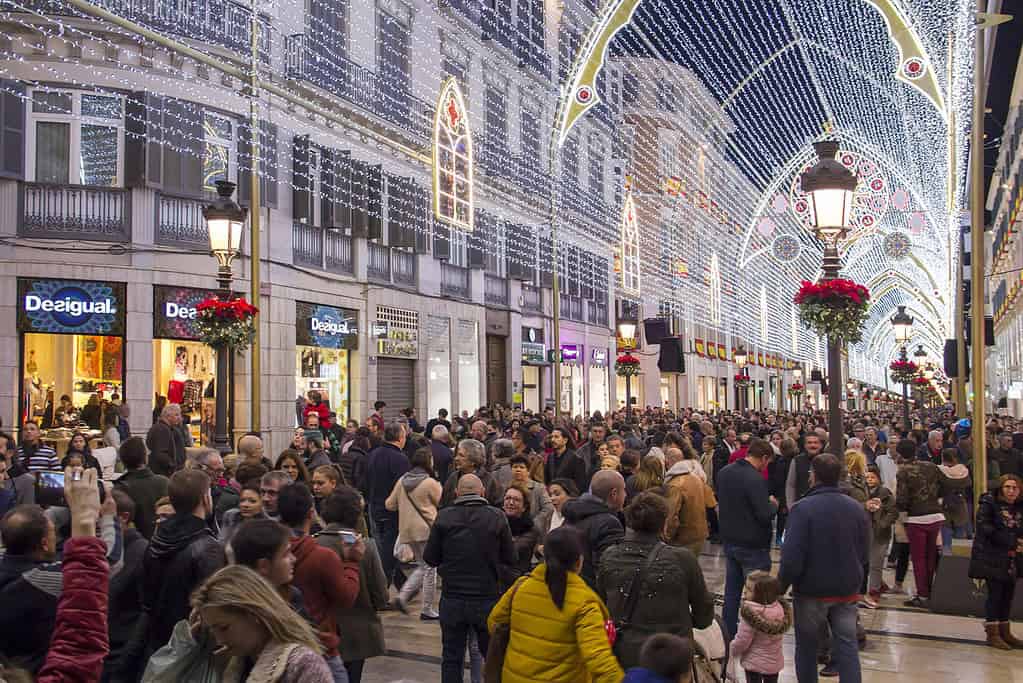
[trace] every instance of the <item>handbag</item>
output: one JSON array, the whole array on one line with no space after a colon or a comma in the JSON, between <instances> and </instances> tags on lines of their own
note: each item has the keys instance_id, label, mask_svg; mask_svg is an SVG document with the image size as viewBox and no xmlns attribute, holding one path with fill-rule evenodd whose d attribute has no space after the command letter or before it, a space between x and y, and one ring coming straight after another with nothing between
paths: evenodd
<instances>
[{"instance_id":1,"label":"handbag","mask_svg":"<svg viewBox=\"0 0 1023 683\"><path fill-rule=\"evenodd\" d=\"M513 608L513 601L518 589L527 577L522 577L513 585L509 599L509 622L497 624L490 636L488 647L485 657L484 670L484 683L501 683L503 666L510 639L510 621Z\"/></svg>"},{"instance_id":2,"label":"handbag","mask_svg":"<svg viewBox=\"0 0 1023 683\"><path fill-rule=\"evenodd\" d=\"M641 568L637 570L629 584L628 595L622 614L614 623L614 629L616 636L613 646L623 643L624 638L630 627L638 602L643 582L651 567L665 545L659 540L651 550Z\"/></svg>"},{"instance_id":3,"label":"handbag","mask_svg":"<svg viewBox=\"0 0 1023 683\"><path fill-rule=\"evenodd\" d=\"M158 650L149 660L142 679L143 683L175 683L185 680L196 683L221 683L222 677L217 667L214 654L215 644L207 637L201 637L198 642L193 638L188 620L181 620L175 625L170 642Z\"/></svg>"}]
</instances>

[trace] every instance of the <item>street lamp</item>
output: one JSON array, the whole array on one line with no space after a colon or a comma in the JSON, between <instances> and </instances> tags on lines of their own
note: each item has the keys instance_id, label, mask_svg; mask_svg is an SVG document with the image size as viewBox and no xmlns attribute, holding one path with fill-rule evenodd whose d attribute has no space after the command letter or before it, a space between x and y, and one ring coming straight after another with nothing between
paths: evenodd
<instances>
[{"instance_id":1,"label":"street lamp","mask_svg":"<svg viewBox=\"0 0 1023 683\"><path fill-rule=\"evenodd\" d=\"M218 263L217 277L219 288L218 296L225 301L231 299L232 263L239 252L242 229L248 212L231 198L236 184L219 179L216 183L217 196L212 203L203 208L202 214L206 222L211 250ZM222 345L217 348L215 391L216 396L214 447L222 454L230 453L232 449L227 427L228 397L228 373L229 351L227 346Z\"/></svg>"},{"instance_id":2,"label":"street lamp","mask_svg":"<svg viewBox=\"0 0 1023 683\"><path fill-rule=\"evenodd\" d=\"M733 359L739 371L739 375L745 375L748 361L748 354L745 348L740 345L733 355ZM738 407L741 413L744 411L747 398L748 390L746 387L737 388L737 395L739 399L739 403Z\"/></svg>"},{"instance_id":3,"label":"street lamp","mask_svg":"<svg viewBox=\"0 0 1023 683\"><path fill-rule=\"evenodd\" d=\"M635 346L635 337L637 329L637 324L633 321L620 321L618 324L618 336L623 340L631 340L630 346ZM625 375L626 387L626 423L631 424L632 405L631 388L631 374Z\"/></svg>"},{"instance_id":4,"label":"street lamp","mask_svg":"<svg viewBox=\"0 0 1023 683\"><path fill-rule=\"evenodd\" d=\"M906 306L900 305L890 321L895 331L896 342L900 345L900 361L908 361L906 345L909 341L912 335L912 328L915 321L913 317L909 316L906 312ZM905 433L910 430L909 415L908 392L907 382L902 382L903 406L903 421Z\"/></svg>"},{"instance_id":5,"label":"street lamp","mask_svg":"<svg viewBox=\"0 0 1023 683\"><path fill-rule=\"evenodd\" d=\"M856 176L836 159L839 145L834 141L821 141L813 143L818 159L817 163L800 176L801 189L808 195L814 234L824 245L822 268L824 280L837 279L841 266L838 244L845 234L849 222L857 180ZM828 335L828 410L829 450L841 459L843 452L843 421L841 411L842 390L841 373L841 347L839 339Z\"/></svg>"}]
</instances>

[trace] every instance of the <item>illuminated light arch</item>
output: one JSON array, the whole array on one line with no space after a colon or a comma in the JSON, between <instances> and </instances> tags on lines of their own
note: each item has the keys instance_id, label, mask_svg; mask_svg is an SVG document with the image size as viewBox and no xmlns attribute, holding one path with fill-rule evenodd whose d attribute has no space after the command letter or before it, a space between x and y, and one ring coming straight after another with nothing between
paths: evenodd
<instances>
[{"instance_id":1,"label":"illuminated light arch","mask_svg":"<svg viewBox=\"0 0 1023 683\"><path fill-rule=\"evenodd\" d=\"M433 179L434 213L438 219L456 228L468 231L473 231L474 210L473 145L467 108L463 96L455 78L448 78L442 86L435 111L433 141Z\"/></svg>"}]
</instances>

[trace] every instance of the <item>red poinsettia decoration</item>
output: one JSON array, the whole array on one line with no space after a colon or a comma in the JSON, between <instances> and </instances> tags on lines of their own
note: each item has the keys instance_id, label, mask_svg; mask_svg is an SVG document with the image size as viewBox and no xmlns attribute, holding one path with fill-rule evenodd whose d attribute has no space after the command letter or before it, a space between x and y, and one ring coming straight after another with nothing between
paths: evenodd
<instances>
[{"instance_id":1,"label":"red poinsettia decoration","mask_svg":"<svg viewBox=\"0 0 1023 683\"><path fill-rule=\"evenodd\" d=\"M911 382L917 377L918 369L917 363L907 360L896 359L890 365L890 376L893 382L898 383L907 383Z\"/></svg>"},{"instance_id":2,"label":"red poinsettia decoration","mask_svg":"<svg viewBox=\"0 0 1023 683\"><path fill-rule=\"evenodd\" d=\"M259 310L242 298L221 299L215 296L204 300L196 306L196 321L201 341L215 348L227 346L240 352L249 346L255 333L255 316Z\"/></svg>"},{"instance_id":3,"label":"red poinsettia decoration","mask_svg":"<svg viewBox=\"0 0 1023 683\"><path fill-rule=\"evenodd\" d=\"M204 300L196 306L197 313L204 313L222 319L244 320L258 313L258 309L250 304L243 298L230 299L225 301L217 297L212 297Z\"/></svg>"},{"instance_id":4,"label":"red poinsettia decoration","mask_svg":"<svg viewBox=\"0 0 1023 683\"><path fill-rule=\"evenodd\" d=\"M803 325L815 331L818 335L842 341L846 343L857 343L862 337L862 329L868 313L870 295L867 288L850 280L837 278L823 280L819 282L802 281L800 288L792 301L799 307L799 315Z\"/></svg>"},{"instance_id":5,"label":"red poinsettia decoration","mask_svg":"<svg viewBox=\"0 0 1023 683\"><path fill-rule=\"evenodd\" d=\"M795 392L802 392L805 388L803 384L797 382L790 385L789 390Z\"/></svg>"},{"instance_id":6,"label":"red poinsettia decoration","mask_svg":"<svg viewBox=\"0 0 1023 683\"><path fill-rule=\"evenodd\" d=\"M918 387L923 387L930 386L930 380L925 377L917 377L913 380L913 384Z\"/></svg>"},{"instance_id":7,"label":"red poinsettia decoration","mask_svg":"<svg viewBox=\"0 0 1023 683\"><path fill-rule=\"evenodd\" d=\"M832 307L841 305L847 300L858 305L867 303L870 298L869 290L865 287L847 279L829 279L816 283L808 281L802 281L801 286L794 299L795 304L815 303L828 305Z\"/></svg>"},{"instance_id":8,"label":"red poinsettia decoration","mask_svg":"<svg viewBox=\"0 0 1023 683\"><path fill-rule=\"evenodd\" d=\"M617 375L624 377L632 376L638 374L640 369L640 360L636 357L628 353L624 353L617 357L615 369Z\"/></svg>"},{"instance_id":9,"label":"red poinsettia decoration","mask_svg":"<svg viewBox=\"0 0 1023 683\"><path fill-rule=\"evenodd\" d=\"M746 387L750 385L752 381L750 377L744 374L740 373L734 376L734 382L736 386L741 387Z\"/></svg>"}]
</instances>

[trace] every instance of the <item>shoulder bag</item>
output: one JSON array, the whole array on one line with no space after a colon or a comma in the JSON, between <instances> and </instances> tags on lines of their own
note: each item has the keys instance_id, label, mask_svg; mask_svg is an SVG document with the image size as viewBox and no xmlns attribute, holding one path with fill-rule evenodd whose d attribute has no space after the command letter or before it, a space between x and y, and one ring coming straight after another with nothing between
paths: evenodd
<instances>
[{"instance_id":1,"label":"shoulder bag","mask_svg":"<svg viewBox=\"0 0 1023 683\"><path fill-rule=\"evenodd\" d=\"M394 557L401 563L406 564L411 563L415 561L415 554L410 545L396 540L393 552ZM402 484L402 490L408 501L419 515L424 523L429 527L432 526L422 511L412 498L409 492Z\"/></svg>"},{"instance_id":2,"label":"shoulder bag","mask_svg":"<svg viewBox=\"0 0 1023 683\"><path fill-rule=\"evenodd\" d=\"M638 569L629 583L628 594L622 614L614 623L614 628L616 635L614 646L624 646L625 637L631 626L632 619L637 606L643 582L651 567L665 546L664 542L658 541L650 551L642 567Z\"/></svg>"},{"instance_id":3,"label":"shoulder bag","mask_svg":"<svg viewBox=\"0 0 1023 683\"><path fill-rule=\"evenodd\" d=\"M509 622L497 624L490 635L488 648L485 654L484 673L484 683L501 683L503 666L510 639L510 623L513 612L513 601L518 589L527 577L523 577L516 582L511 589L511 594L509 598Z\"/></svg>"}]
</instances>

